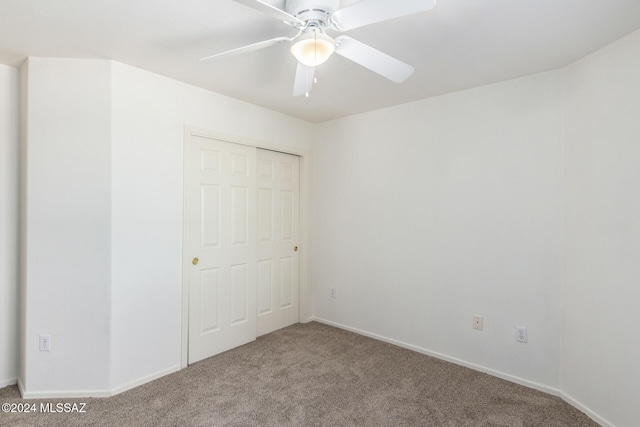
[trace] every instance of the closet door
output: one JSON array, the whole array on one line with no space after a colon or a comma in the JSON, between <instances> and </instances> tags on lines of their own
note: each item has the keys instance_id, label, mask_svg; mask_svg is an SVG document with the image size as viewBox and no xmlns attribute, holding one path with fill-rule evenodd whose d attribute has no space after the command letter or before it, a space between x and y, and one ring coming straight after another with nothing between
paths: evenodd
<instances>
[{"instance_id":1,"label":"closet door","mask_svg":"<svg viewBox=\"0 0 640 427\"><path fill-rule=\"evenodd\" d=\"M257 336L263 335L298 322L299 310L299 253L298 249L299 227L299 200L300 196L299 183L299 157L272 151L257 149L258 174L257 202L258 210L257 257Z\"/></svg>"},{"instance_id":2,"label":"closet door","mask_svg":"<svg viewBox=\"0 0 640 427\"><path fill-rule=\"evenodd\" d=\"M188 288L188 363L192 363L254 340L256 336L256 268L257 264L256 251L257 230L256 225L256 148L190 134L186 155L185 210L185 265Z\"/></svg>"}]
</instances>

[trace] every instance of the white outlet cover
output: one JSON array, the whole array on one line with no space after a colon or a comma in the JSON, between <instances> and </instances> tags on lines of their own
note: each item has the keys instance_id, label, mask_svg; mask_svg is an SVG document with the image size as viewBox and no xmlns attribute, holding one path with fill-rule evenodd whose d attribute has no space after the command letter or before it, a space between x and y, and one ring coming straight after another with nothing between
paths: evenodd
<instances>
[{"instance_id":1,"label":"white outlet cover","mask_svg":"<svg viewBox=\"0 0 640 427\"><path fill-rule=\"evenodd\" d=\"M527 328L525 327L516 327L516 332L515 337L516 341L524 343L528 343L528 339Z\"/></svg>"},{"instance_id":2,"label":"white outlet cover","mask_svg":"<svg viewBox=\"0 0 640 427\"><path fill-rule=\"evenodd\" d=\"M473 321L472 325L473 329L480 330L480 331L483 330L483 317L481 316L473 316Z\"/></svg>"},{"instance_id":3,"label":"white outlet cover","mask_svg":"<svg viewBox=\"0 0 640 427\"><path fill-rule=\"evenodd\" d=\"M51 336L49 335L40 335L39 338L39 350L42 351L50 351L51 349Z\"/></svg>"}]
</instances>

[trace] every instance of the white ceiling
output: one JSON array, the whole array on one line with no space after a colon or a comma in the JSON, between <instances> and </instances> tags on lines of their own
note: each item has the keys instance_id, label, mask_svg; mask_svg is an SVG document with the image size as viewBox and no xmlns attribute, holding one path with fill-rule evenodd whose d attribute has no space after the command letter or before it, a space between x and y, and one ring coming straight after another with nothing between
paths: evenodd
<instances>
[{"instance_id":1,"label":"white ceiling","mask_svg":"<svg viewBox=\"0 0 640 427\"><path fill-rule=\"evenodd\" d=\"M429 11L353 30L346 34L414 66L417 71L403 84L395 84L336 54L316 70L318 81L309 98L291 96L296 63L285 44L203 65L198 58L275 37L295 35L294 29L253 9L229 0L0 0L0 63L18 67L26 56L112 59L312 122L318 122L562 67L640 28L640 0L439 0L435 8ZM283 9L284 0L264 0ZM343 6L355 0L343 0Z\"/></svg>"}]
</instances>

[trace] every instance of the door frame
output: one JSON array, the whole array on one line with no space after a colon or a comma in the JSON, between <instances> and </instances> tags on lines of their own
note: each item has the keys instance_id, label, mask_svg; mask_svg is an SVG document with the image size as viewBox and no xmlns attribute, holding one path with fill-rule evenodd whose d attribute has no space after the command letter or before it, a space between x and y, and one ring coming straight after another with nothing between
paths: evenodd
<instances>
[{"instance_id":1,"label":"door frame","mask_svg":"<svg viewBox=\"0 0 640 427\"><path fill-rule=\"evenodd\" d=\"M310 163L309 151L303 148L284 145L266 141L259 141L239 136L224 134L217 132L185 125L183 141L183 218L182 243L182 298L181 353L181 369L188 366L189 299L188 271L185 267L190 260L189 255L186 250L186 198L188 146L191 136L198 136L241 145L295 155L300 158L300 192L299 227L299 245L301 249L299 253L299 322L304 323L310 321L311 314L310 305L309 269L310 249L308 229L309 199L308 194Z\"/></svg>"}]
</instances>

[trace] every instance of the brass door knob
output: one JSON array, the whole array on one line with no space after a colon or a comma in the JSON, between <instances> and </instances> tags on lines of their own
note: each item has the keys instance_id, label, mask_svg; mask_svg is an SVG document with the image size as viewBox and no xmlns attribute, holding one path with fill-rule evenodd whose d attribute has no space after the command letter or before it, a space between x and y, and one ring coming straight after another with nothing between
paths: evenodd
<instances>
[{"instance_id":1,"label":"brass door knob","mask_svg":"<svg viewBox=\"0 0 640 427\"><path fill-rule=\"evenodd\" d=\"M298 246L294 246L294 251L298 251Z\"/></svg>"},{"instance_id":2,"label":"brass door knob","mask_svg":"<svg viewBox=\"0 0 640 427\"><path fill-rule=\"evenodd\" d=\"M193 258L192 263L193 265L197 265L199 261L199 259L197 258Z\"/></svg>"}]
</instances>

